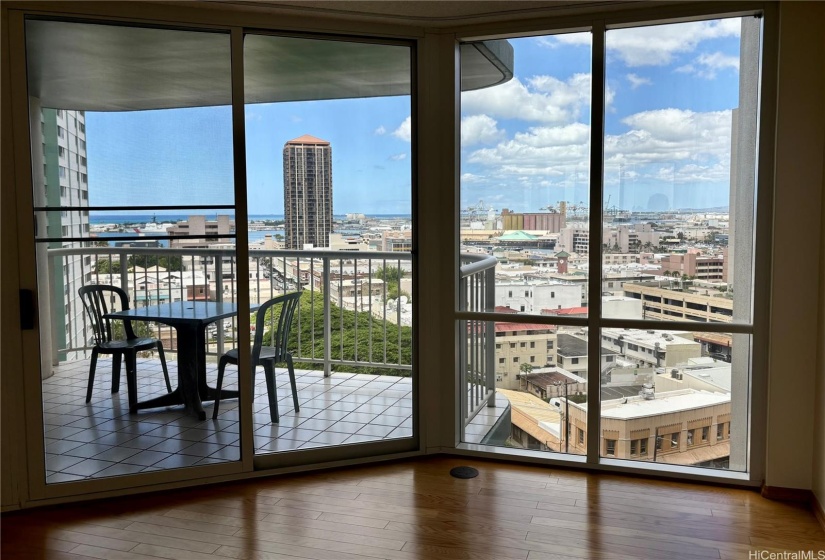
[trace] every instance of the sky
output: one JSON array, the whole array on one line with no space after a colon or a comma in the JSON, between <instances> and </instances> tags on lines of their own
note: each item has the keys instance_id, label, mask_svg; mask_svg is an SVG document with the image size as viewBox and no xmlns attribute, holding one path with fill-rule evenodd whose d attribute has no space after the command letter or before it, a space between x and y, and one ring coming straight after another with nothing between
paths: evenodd
<instances>
[{"instance_id":1,"label":"sky","mask_svg":"<svg viewBox=\"0 0 825 560\"><path fill-rule=\"evenodd\" d=\"M606 75L605 202L623 209L657 210L727 206L729 195L731 110L738 105L739 19L608 30ZM571 204L588 203L591 35L587 33L508 39L514 50L514 78L502 85L461 94L461 204L535 212L564 200ZM334 213L409 214L411 206L411 127L409 96L247 105L245 110L249 214L279 214L283 212L282 148L286 141L308 134L331 142L333 158L333 201ZM113 113L86 113L90 205L185 205L234 203L230 107L201 108Z\"/></svg>"}]
</instances>

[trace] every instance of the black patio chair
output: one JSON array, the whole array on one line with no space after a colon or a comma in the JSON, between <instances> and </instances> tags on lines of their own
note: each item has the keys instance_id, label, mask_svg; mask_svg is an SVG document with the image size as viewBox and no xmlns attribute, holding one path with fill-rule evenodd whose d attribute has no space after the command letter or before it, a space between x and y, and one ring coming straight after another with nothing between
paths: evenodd
<instances>
[{"instance_id":1,"label":"black patio chair","mask_svg":"<svg viewBox=\"0 0 825 560\"><path fill-rule=\"evenodd\" d=\"M287 347L294 314L300 300L301 291L279 296L264 303L258 310L256 316L256 327L251 356L251 364L254 371L260 364L264 369L272 424L279 422L277 391L275 380L275 364L286 362L293 395L294 410L298 412L299 408L292 356ZM217 418L220 400L220 392L227 363L238 365L238 349L234 348L223 355L219 361L217 385L216 387L217 395L214 402L213 419ZM267 325L266 314L268 310L280 304L281 307L276 318L270 318L272 336L268 346L263 345L264 332Z\"/></svg>"},{"instance_id":2,"label":"black patio chair","mask_svg":"<svg viewBox=\"0 0 825 560\"><path fill-rule=\"evenodd\" d=\"M172 392L164 351L161 341L154 338L142 338L135 335L129 320L123 320L125 339L113 339L115 319L110 319L103 317L108 313L120 310L129 310L128 295L119 287L108 285L89 285L81 287L78 291L94 333L95 343L92 352L86 398L86 403L90 402L92 393L98 354L109 354L113 356L112 373L112 393L118 393L120 384L121 357L125 357L128 398L131 411L137 402L136 363L137 352L156 349L160 358L168 392ZM120 309L115 309L113 305L115 295L119 299Z\"/></svg>"}]
</instances>

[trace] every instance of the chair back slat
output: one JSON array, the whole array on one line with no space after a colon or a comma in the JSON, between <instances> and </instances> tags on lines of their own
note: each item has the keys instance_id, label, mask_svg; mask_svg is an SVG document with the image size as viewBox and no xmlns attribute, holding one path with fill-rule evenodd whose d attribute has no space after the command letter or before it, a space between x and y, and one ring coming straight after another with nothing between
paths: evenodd
<instances>
[{"instance_id":1,"label":"chair back slat","mask_svg":"<svg viewBox=\"0 0 825 560\"><path fill-rule=\"evenodd\" d=\"M120 310L129 310L128 295L119 287L108 285L88 285L80 288L78 292L92 327L96 344L101 344L113 341L113 320L104 317L110 312L109 302L113 294L118 296L120 303ZM132 329L130 320L123 320L126 338L130 340L136 338ZM110 311L115 311L114 307Z\"/></svg>"},{"instance_id":2,"label":"chair back slat","mask_svg":"<svg viewBox=\"0 0 825 560\"><path fill-rule=\"evenodd\" d=\"M272 328L277 323L277 328L271 329L271 347L275 348L277 362L283 360L288 350L288 344L293 318L303 292L298 291L273 298L265 303L258 309L256 317L256 330L253 344L252 355L253 366L258 364L263 343L264 332L267 324L266 315L269 310L276 306L281 305L277 320L270 316L270 324Z\"/></svg>"}]
</instances>

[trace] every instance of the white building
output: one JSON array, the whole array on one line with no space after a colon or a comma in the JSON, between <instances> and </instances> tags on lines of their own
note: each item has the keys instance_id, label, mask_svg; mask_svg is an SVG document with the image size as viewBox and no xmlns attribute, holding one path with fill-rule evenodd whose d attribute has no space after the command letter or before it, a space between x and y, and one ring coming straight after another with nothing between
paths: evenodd
<instances>
[{"instance_id":1,"label":"white building","mask_svg":"<svg viewBox=\"0 0 825 560\"><path fill-rule=\"evenodd\" d=\"M689 338L690 334L678 331L653 330L645 331L626 329L604 328L601 332L602 339L601 344L603 348L615 351L629 359L635 361L642 367L671 367L688 362L692 358L701 358L701 344Z\"/></svg>"},{"instance_id":2,"label":"white building","mask_svg":"<svg viewBox=\"0 0 825 560\"><path fill-rule=\"evenodd\" d=\"M509 282L507 283L497 283L495 289L495 301L497 305L509 307L519 312L534 314L540 314L543 309L562 309L582 306L582 286L568 283L552 282L537 283L533 282Z\"/></svg>"}]
</instances>

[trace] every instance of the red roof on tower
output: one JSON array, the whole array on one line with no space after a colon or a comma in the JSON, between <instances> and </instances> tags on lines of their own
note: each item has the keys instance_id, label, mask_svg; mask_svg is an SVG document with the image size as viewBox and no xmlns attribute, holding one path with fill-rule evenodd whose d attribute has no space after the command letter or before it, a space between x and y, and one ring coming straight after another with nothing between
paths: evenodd
<instances>
[{"instance_id":1,"label":"red roof on tower","mask_svg":"<svg viewBox=\"0 0 825 560\"><path fill-rule=\"evenodd\" d=\"M288 144L318 144L329 145L329 142L315 137L310 135L304 135L285 143Z\"/></svg>"}]
</instances>

